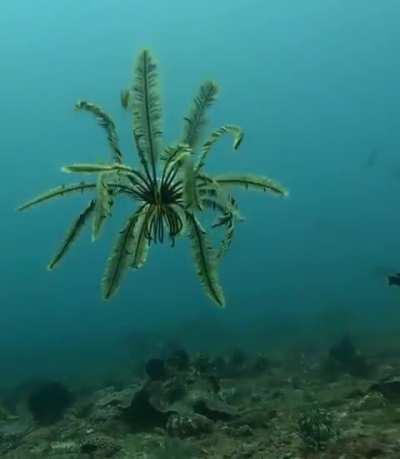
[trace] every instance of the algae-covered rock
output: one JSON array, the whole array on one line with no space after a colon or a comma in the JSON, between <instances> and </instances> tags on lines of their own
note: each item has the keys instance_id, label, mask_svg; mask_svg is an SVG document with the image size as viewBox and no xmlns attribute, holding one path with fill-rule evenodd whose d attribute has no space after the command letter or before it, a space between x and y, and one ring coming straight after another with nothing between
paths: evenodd
<instances>
[{"instance_id":1,"label":"algae-covered rock","mask_svg":"<svg viewBox=\"0 0 400 459\"><path fill-rule=\"evenodd\" d=\"M121 447L118 442L111 437L106 435L100 434L90 434L82 440L80 448L80 453L87 455L91 458L102 457L108 458L113 456L120 451Z\"/></svg>"},{"instance_id":2,"label":"algae-covered rock","mask_svg":"<svg viewBox=\"0 0 400 459\"><path fill-rule=\"evenodd\" d=\"M168 420L166 425L166 429L169 435L176 437L183 438L208 434L212 432L214 426L212 421L206 417L195 413L190 415L182 416L178 414L174 414L170 416Z\"/></svg>"},{"instance_id":3,"label":"algae-covered rock","mask_svg":"<svg viewBox=\"0 0 400 459\"><path fill-rule=\"evenodd\" d=\"M276 411L262 408L260 409L255 409L247 410L239 414L230 424L230 425L238 427L245 426L252 428L266 428L270 426L271 420L276 417Z\"/></svg>"},{"instance_id":4,"label":"algae-covered rock","mask_svg":"<svg viewBox=\"0 0 400 459\"><path fill-rule=\"evenodd\" d=\"M223 401L219 395L219 387L214 377L195 371L179 372L169 377L165 380L149 380L138 390L134 393L131 403L124 411L124 417L132 428L139 431L159 427L165 427L167 421L171 415L190 416L194 414L202 415L213 421L231 419L235 414L232 408Z\"/></svg>"},{"instance_id":5,"label":"algae-covered rock","mask_svg":"<svg viewBox=\"0 0 400 459\"><path fill-rule=\"evenodd\" d=\"M132 394L136 387L131 386L121 391L115 391L112 387L107 389L102 390L95 394L93 403L86 408L89 412L88 416L91 421L95 423L103 423L111 420L120 418L124 410L130 405Z\"/></svg>"},{"instance_id":6,"label":"algae-covered rock","mask_svg":"<svg viewBox=\"0 0 400 459\"><path fill-rule=\"evenodd\" d=\"M240 425L242 426L236 428L232 427L228 429L230 436L237 438L251 437L254 433L253 429L248 425L246 424Z\"/></svg>"},{"instance_id":7,"label":"algae-covered rock","mask_svg":"<svg viewBox=\"0 0 400 459\"><path fill-rule=\"evenodd\" d=\"M338 434L338 430L335 419L331 412L318 406L314 406L309 409L299 417L297 427L297 433L302 440L306 449L317 451L321 451L325 450L328 444L337 438Z\"/></svg>"},{"instance_id":8,"label":"algae-covered rock","mask_svg":"<svg viewBox=\"0 0 400 459\"><path fill-rule=\"evenodd\" d=\"M380 392L372 391L364 396L353 405L356 410L373 410L383 408L388 404L384 396Z\"/></svg>"},{"instance_id":9,"label":"algae-covered rock","mask_svg":"<svg viewBox=\"0 0 400 459\"><path fill-rule=\"evenodd\" d=\"M135 394L130 406L125 412L125 417L131 423L132 427L136 426L139 430L158 426L163 427L170 416L174 414L189 415L197 413L212 419L218 419L230 417L230 414L222 401L217 400L209 393L186 387L181 385L181 383L175 382L177 386L173 387L162 384L147 384Z\"/></svg>"},{"instance_id":10,"label":"algae-covered rock","mask_svg":"<svg viewBox=\"0 0 400 459\"><path fill-rule=\"evenodd\" d=\"M69 441L56 441L50 444L50 449L52 453L57 454L68 454L75 453L79 452L80 448L80 446L78 442L71 440L67 440Z\"/></svg>"}]
</instances>

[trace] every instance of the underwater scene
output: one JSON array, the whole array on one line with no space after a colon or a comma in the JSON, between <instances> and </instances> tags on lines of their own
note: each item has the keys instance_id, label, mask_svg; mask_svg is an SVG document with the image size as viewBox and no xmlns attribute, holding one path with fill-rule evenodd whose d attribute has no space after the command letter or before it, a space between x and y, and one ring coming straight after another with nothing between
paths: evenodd
<instances>
[{"instance_id":1,"label":"underwater scene","mask_svg":"<svg viewBox=\"0 0 400 459\"><path fill-rule=\"evenodd\" d=\"M400 1L334 0L202 0L85 0L3 1L0 8L1 102L0 150L3 161L1 208L0 458L221 459L325 459L400 458L400 26Z\"/></svg>"}]
</instances>

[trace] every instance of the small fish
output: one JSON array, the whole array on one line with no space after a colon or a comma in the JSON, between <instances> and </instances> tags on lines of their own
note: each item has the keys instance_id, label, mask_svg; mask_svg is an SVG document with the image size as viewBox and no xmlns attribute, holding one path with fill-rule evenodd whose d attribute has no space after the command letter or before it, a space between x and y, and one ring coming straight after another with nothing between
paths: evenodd
<instances>
[{"instance_id":1,"label":"small fish","mask_svg":"<svg viewBox=\"0 0 400 459\"><path fill-rule=\"evenodd\" d=\"M397 274L389 275L387 277L387 281L389 286L394 286L392 285L399 286L400 286L400 273L395 273Z\"/></svg>"}]
</instances>

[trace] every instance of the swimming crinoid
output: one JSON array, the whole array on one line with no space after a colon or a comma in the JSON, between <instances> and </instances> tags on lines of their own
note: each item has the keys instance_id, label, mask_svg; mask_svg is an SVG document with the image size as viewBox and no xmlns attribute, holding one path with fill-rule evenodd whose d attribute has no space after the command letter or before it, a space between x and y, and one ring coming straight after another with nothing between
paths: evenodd
<instances>
[{"instance_id":1,"label":"swimming crinoid","mask_svg":"<svg viewBox=\"0 0 400 459\"><path fill-rule=\"evenodd\" d=\"M243 130L237 125L225 125L213 131L203 143L202 139L203 129L207 121L206 112L216 99L219 87L210 80L202 84L191 108L184 120L183 134L176 144L165 147L162 142L162 112L158 84L157 66L150 52L145 49L140 52L135 65L133 81L129 88L121 92L121 103L124 109L132 113L133 121L132 133L139 160L137 167L131 167L124 162L114 121L101 107L86 101L79 101L76 105L76 110L90 112L105 131L111 152L111 161L107 164L74 164L61 168L64 172L97 177L93 182L80 182L56 187L22 205L18 210L24 210L54 198L89 192L95 194L69 229L60 247L48 266L51 270L59 263L86 224L91 220L93 241L97 239L118 198L126 195L138 204L120 232L108 261L102 283L102 294L105 299L110 298L118 289L124 274L130 268L140 268L146 261L150 245L154 243L163 243L167 238L173 243L178 236L186 236L190 238L198 274L208 296L220 306L225 304L224 294L218 278L217 266L219 261L230 246L233 237L235 224L240 218L237 204L230 191L234 186L265 191L282 196L286 195L285 189L270 179L251 175L231 174L213 176L206 173L204 167L208 155L217 142L225 135L233 136L233 149L238 149L243 139ZM225 231L218 248L213 248L209 234L200 222L199 215L208 210L217 211L219 216L212 228L222 227Z\"/></svg>"}]
</instances>

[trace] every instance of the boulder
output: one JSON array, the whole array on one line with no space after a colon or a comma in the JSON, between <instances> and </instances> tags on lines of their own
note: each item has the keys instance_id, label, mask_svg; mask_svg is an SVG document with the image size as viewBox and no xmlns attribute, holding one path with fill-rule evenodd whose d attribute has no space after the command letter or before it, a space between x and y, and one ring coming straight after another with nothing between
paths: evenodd
<instances>
[{"instance_id":1,"label":"boulder","mask_svg":"<svg viewBox=\"0 0 400 459\"><path fill-rule=\"evenodd\" d=\"M168 434L174 437L184 438L196 436L200 436L204 434L208 434L212 432L214 426L212 421L206 417L195 413L189 415L184 415L174 414L170 416L167 422L166 427Z\"/></svg>"}]
</instances>

